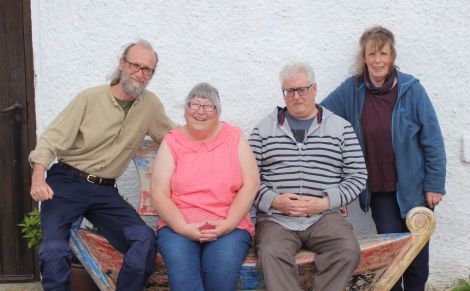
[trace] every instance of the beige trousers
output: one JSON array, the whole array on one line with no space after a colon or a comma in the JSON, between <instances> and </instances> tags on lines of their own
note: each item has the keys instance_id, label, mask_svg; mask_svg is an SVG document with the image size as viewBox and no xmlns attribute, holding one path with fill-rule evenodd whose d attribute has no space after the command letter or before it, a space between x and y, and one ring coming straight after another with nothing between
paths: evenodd
<instances>
[{"instance_id":1,"label":"beige trousers","mask_svg":"<svg viewBox=\"0 0 470 291\"><path fill-rule=\"evenodd\" d=\"M314 280L314 291L343 291L347 283L359 262L360 252L359 246L352 229L352 225L338 213L328 213L307 229L303 231L294 231L287 229L272 221L263 221L256 224L255 247L258 259L258 269L263 272L267 291L294 291L301 290L299 286L299 278L295 261L295 255L302 248L315 252L315 263L317 271Z\"/></svg>"}]
</instances>

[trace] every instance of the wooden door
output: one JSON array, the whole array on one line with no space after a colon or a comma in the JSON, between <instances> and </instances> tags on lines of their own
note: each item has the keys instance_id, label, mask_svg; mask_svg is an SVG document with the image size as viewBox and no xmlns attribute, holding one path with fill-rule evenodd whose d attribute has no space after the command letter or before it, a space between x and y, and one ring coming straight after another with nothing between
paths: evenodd
<instances>
[{"instance_id":1,"label":"wooden door","mask_svg":"<svg viewBox=\"0 0 470 291\"><path fill-rule=\"evenodd\" d=\"M0 0L0 202L0 283L11 282L30 281L38 279L38 275L34 250L28 249L26 242L21 236L20 229L16 224L20 223L25 213L29 212L36 205L29 196L30 180L30 168L27 161L28 153L35 144L34 81L32 49L30 0Z\"/></svg>"}]
</instances>

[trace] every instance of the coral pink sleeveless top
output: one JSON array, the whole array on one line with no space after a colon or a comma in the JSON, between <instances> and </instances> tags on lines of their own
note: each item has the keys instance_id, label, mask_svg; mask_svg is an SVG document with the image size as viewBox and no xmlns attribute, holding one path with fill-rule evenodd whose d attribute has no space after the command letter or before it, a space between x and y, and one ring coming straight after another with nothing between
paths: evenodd
<instances>
[{"instance_id":1,"label":"coral pink sleeveless top","mask_svg":"<svg viewBox=\"0 0 470 291\"><path fill-rule=\"evenodd\" d=\"M209 220L225 219L231 204L243 184L240 163L238 155L238 146L241 133L240 129L224 122L222 128L216 137L206 142L197 142L184 135L179 128L170 131L164 139L168 145L176 164L176 168L171 180L171 198L183 215L187 223L194 223ZM251 222L249 212L237 227L246 230L253 236L255 228ZM157 225L158 229L166 225L161 219Z\"/></svg>"}]
</instances>

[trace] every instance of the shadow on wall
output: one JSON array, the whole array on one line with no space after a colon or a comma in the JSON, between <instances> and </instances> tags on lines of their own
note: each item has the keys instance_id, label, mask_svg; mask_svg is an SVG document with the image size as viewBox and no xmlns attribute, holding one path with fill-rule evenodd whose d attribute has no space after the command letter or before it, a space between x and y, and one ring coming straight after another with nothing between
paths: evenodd
<instances>
[{"instance_id":1,"label":"shadow on wall","mask_svg":"<svg viewBox=\"0 0 470 291\"><path fill-rule=\"evenodd\" d=\"M348 220L353 224L354 232L359 233L376 233L375 225L372 219L370 210L366 215L360 208L358 198L353 203L348 206L349 211Z\"/></svg>"}]
</instances>

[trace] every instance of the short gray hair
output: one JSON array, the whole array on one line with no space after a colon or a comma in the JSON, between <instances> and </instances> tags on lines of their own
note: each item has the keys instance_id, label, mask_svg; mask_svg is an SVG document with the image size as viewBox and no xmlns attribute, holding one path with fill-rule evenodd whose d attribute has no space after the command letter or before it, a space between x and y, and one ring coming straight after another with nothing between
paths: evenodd
<instances>
[{"instance_id":1,"label":"short gray hair","mask_svg":"<svg viewBox=\"0 0 470 291\"><path fill-rule=\"evenodd\" d=\"M192 98L197 97L210 100L216 107L217 114L221 112L220 98L219 95L217 88L206 82L202 82L197 84L190 90L185 100L185 107L186 109L189 102L190 102Z\"/></svg>"},{"instance_id":2,"label":"short gray hair","mask_svg":"<svg viewBox=\"0 0 470 291\"><path fill-rule=\"evenodd\" d=\"M307 76L309 84L310 83L315 83L315 76L313 68L311 65L305 62L293 62L284 66L279 75L281 86L283 85L285 81L291 79L300 73L305 73Z\"/></svg>"},{"instance_id":3,"label":"short gray hair","mask_svg":"<svg viewBox=\"0 0 470 291\"><path fill-rule=\"evenodd\" d=\"M126 45L120 58L121 59L127 58L128 53L131 48L136 45L140 45L152 51L155 55L156 60L155 67L155 69L157 65L159 60L158 55L157 53L149 42L143 39L139 39L134 42L130 43ZM117 67L113 72L108 79L111 80L111 85L114 85L120 82L121 78L121 70Z\"/></svg>"}]
</instances>

